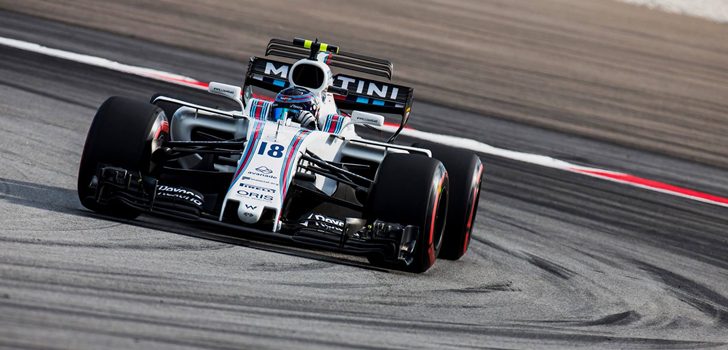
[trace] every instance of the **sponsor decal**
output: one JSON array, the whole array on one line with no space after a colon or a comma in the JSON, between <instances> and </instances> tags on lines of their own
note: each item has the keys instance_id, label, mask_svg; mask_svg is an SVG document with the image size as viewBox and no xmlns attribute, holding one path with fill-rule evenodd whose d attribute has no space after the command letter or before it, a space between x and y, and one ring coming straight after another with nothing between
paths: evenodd
<instances>
[{"instance_id":1,"label":"sponsor decal","mask_svg":"<svg viewBox=\"0 0 728 350\"><path fill-rule=\"evenodd\" d=\"M343 233L345 222L342 220L335 218L316 213L311 213L301 224L308 227L312 227L340 233Z\"/></svg>"},{"instance_id":2,"label":"sponsor decal","mask_svg":"<svg viewBox=\"0 0 728 350\"><path fill-rule=\"evenodd\" d=\"M214 92L221 93L234 96L236 92L230 89L226 89L218 86L212 86L211 89Z\"/></svg>"},{"instance_id":3,"label":"sponsor decal","mask_svg":"<svg viewBox=\"0 0 728 350\"><path fill-rule=\"evenodd\" d=\"M253 210L257 209L257 206L252 205L248 204L245 204L245 208L248 209Z\"/></svg>"},{"instance_id":4,"label":"sponsor decal","mask_svg":"<svg viewBox=\"0 0 728 350\"><path fill-rule=\"evenodd\" d=\"M265 166L260 166L255 169L258 173L265 174L270 174L274 172L269 168Z\"/></svg>"},{"instance_id":5,"label":"sponsor decal","mask_svg":"<svg viewBox=\"0 0 728 350\"><path fill-rule=\"evenodd\" d=\"M240 179L242 179L242 181L254 182L266 184L271 185L277 186L277 182L269 181L263 179L248 177L250 176L244 176Z\"/></svg>"},{"instance_id":6,"label":"sponsor decal","mask_svg":"<svg viewBox=\"0 0 728 350\"><path fill-rule=\"evenodd\" d=\"M377 119L364 117L360 116L356 116L355 120L357 121L370 123L375 124L379 122Z\"/></svg>"},{"instance_id":7,"label":"sponsor decal","mask_svg":"<svg viewBox=\"0 0 728 350\"><path fill-rule=\"evenodd\" d=\"M241 189L236 192L239 196L263 201L271 202L275 199L272 195L259 193L245 190Z\"/></svg>"},{"instance_id":8,"label":"sponsor decal","mask_svg":"<svg viewBox=\"0 0 728 350\"><path fill-rule=\"evenodd\" d=\"M275 189L259 186L243 183L239 183L239 187L245 188L257 191L269 193L276 193Z\"/></svg>"},{"instance_id":9,"label":"sponsor decal","mask_svg":"<svg viewBox=\"0 0 728 350\"><path fill-rule=\"evenodd\" d=\"M276 175L265 174L254 172L247 172L247 175L258 177L266 178L274 180L278 180L279 177Z\"/></svg>"},{"instance_id":10,"label":"sponsor decal","mask_svg":"<svg viewBox=\"0 0 728 350\"><path fill-rule=\"evenodd\" d=\"M334 85L348 90L350 86L355 87L355 92L358 94L363 94L368 96L396 100L398 96L399 88L382 83L360 79L340 75L336 75Z\"/></svg>"},{"instance_id":11,"label":"sponsor decal","mask_svg":"<svg viewBox=\"0 0 728 350\"><path fill-rule=\"evenodd\" d=\"M278 180L280 176L276 175L272 175L274 171L266 166L260 166L256 168L245 173L247 174L247 175L255 177L259 177L266 178L274 180Z\"/></svg>"},{"instance_id":12,"label":"sponsor decal","mask_svg":"<svg viewBox=\"0 0 728 350\"><path fill-rule=\"evenodd\" d=\"M180 187L176 187L164 185L157 185L156 194L156 198L161 200L165 199L178 200L196 205L197 206L202 206L204 201L204 197L199 193L195 191Z\"/></svg>"},{"instance_id":13,"label":"sponsor decal","mask_svg":"<svg viewBox=\"0 0 728 350\"><path fill-rule=\"evenodd\" d=\"M272 62L266 62L266 67L265 65L264 73L267 75L272 75L280 77L284 79L286 79L288 75L289 67L288 65L283 65L279 67L278 67Z\"/></svg>"}]
</instances>

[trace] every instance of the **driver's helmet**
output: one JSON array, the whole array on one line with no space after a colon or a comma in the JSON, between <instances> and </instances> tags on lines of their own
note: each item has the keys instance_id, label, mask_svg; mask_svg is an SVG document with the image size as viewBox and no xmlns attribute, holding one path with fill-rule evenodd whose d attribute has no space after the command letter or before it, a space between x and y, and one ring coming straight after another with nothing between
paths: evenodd
<instances>
[{"instance_id":1,"label":"driver's helmet","mask_svg":"<svg viewBox=\"0 0 728 350\"><path fill-rule=\"evenodd\" d=\"M273 105L273 117L276 121L281 120L290 119L295 122L299 123L304 127L314 130L317 126L317 118L319 110L319 104L314 94L305 88L299 87L290 87L280 91L276 96Z\"/></svg>"}]
</instances>

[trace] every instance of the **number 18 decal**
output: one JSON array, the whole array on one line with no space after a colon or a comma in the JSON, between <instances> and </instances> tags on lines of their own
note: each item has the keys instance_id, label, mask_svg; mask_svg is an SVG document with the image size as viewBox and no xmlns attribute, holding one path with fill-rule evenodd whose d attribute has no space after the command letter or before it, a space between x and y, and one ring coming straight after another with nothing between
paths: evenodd
<instances>
[{"instance_id":1,"label":"number 18 decal","mask_svg":"<svg viewBox=\"0 0 728 350\"><path fill-rule=\"evenodd\" d=\"M285 147L283 145L277 144L271 144L269 148L268 146L268 142L263 141L260 146L259 149L258 154L261 155L266 154L266 148L268 148L267 155L274 158L282 158Z\"/></svg>"}]
</instances>

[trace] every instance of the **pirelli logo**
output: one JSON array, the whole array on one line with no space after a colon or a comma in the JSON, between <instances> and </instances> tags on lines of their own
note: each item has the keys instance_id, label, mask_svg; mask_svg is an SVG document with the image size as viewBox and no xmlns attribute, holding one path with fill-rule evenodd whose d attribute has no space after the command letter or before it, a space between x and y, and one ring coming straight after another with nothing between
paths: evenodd
<instances>
[{"instance_id":1,"label":"pirelli logo","mask_svg":"<svg viewBox=\"0 0 728 350\"><path fill-rule=\"evenodd\" d=\"M245 188L257 191L269 193L276 193L275 189L259 186L243 183L238 184L241 188Z\"/></svg>"}]
</instances>

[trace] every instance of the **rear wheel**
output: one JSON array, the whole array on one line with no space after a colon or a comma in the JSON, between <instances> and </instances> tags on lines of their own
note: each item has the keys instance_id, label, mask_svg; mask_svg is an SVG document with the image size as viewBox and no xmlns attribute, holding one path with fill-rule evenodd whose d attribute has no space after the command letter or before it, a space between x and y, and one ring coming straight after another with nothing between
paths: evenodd
<instances>
[{"instance_id":1,"label":"rear wheel","mask_svg":"<svg viewBox=\"0 0 728 350\"><path fill-rule=\"evenodd\" d=\"M447 222L443 244L438 256L440 258L451 260L456 260L462 257L468 249L475 220L477 214L483 170L483 166L478 156L468 151L461 149L434 143L420 143L413 146L431 150L433 158L440 160L444 164L450 179L450 190L448 206Z\"/></svg>"},{"instance_id":2,"label":"rear wheel","mask_svg":"<svg viewBox=\"0 0 728 350\"><path fill-rule=\"evenodd\" d=\"M122 168L147 174L152 170L151 154L159 145L161 140L168 136L168 123L164 112L154 105L121 97L111 97L100 106L94 118L88 133L80 163L77 188L80 201L88 209L105 214L125 218L134 218L140 214L138 210L129 207L118 201L112 201L102 204L95 200L96 191L92 185L92 181L97 172L98 166L102 164Z\"/></svg>"},{"instance_id":3,"label":"rear wheel","mask_svg":"<svg viewBox=\"0 0 728 350\"><path fill-rule=\"evenodd\" d=\"M448 184L448 176L441 162L426 156L406 154L388 154L380 165L376 177L375 183L369 196L367 217L370 223L377 219L386 222L417 226L419 229L412 263L408 265L398 262L387 262L380 256L371 256L370 261L375 264L417 273L426 271L434 264L441 245L447 212Z\"/></svg>"}]
</instances>

